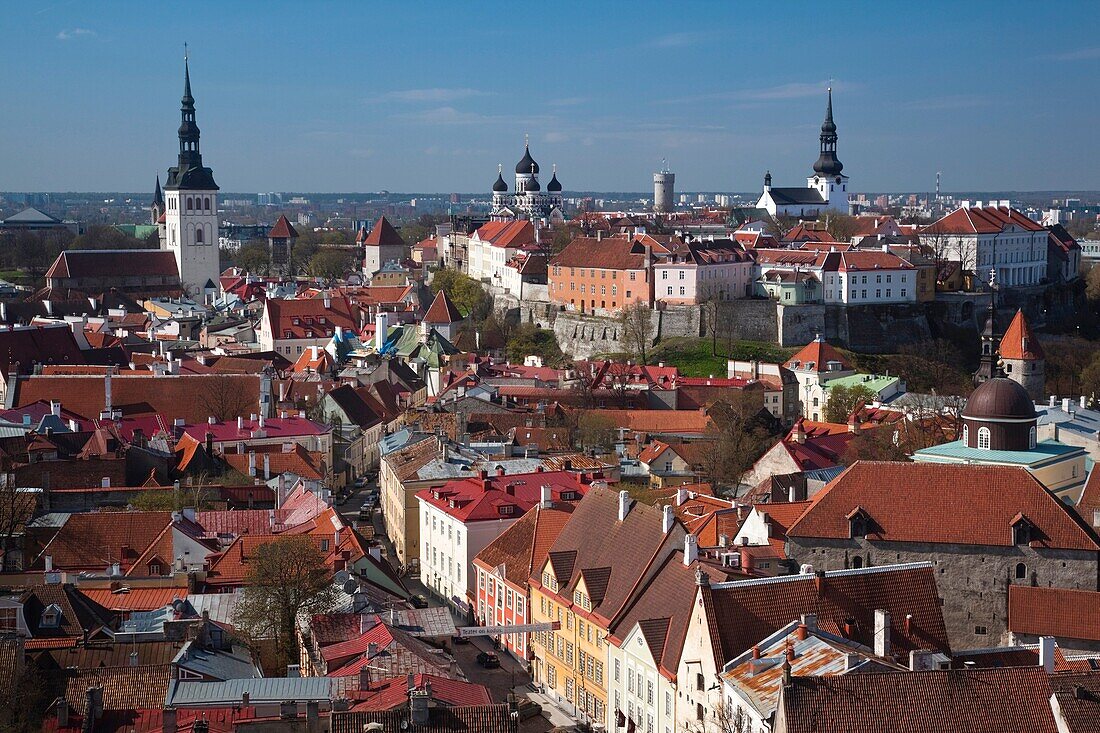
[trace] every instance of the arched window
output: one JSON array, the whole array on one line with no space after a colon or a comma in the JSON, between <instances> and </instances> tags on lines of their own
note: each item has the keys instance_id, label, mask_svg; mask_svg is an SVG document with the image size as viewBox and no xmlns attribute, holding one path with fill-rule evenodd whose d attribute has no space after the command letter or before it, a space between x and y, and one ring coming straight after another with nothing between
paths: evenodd
<instances>
[{"instance_id":1,"label":"arched window","mask_svg":"<svg viewBox=\"0 0 1100 733\"><path fill-rule=\"evenodd\" d=\"M186 210L188 211L192 211L193 209L193 198L189 196L187 199Z\"/></svg>"},{"instance_id":2,"label":"arched window","mask_svg":"<svg viewBox=\"0 0 1100 733\"><path fill-rule=\"evenodd\" d=\"M990 450L990 431L988 427L982 427L978 429L977 444L978 449L986 450Z\"/></svg>"},{"instance_id":3,"label":"arched window","mask_svg":"<svg viewBox=\"0 0 1100 733\"><path fill-rule=\"evenodd\" d=\"M209 211L211 206L210 199L210 197L204 197L204 209L205 211Z\"/></svg>"},{"instance_id":4,"label":"arched window","mask_svg":"<svg viewBox=\"0 0 1100 733\"><path fill-rule=\"evenodd\" d=\"M963 428L962 441L965 445L969 445L969 429L968 425L964 425Z\"/></svg>"},{"instance_id":5,"label":"arched window","mask_svg":"<svg viewBox=\"0 0 1100 733\"><path fill-rule=\"evenodd\" d=\"M197 228L195 233L196 237L196 244L204 244L204 235L203 230L200 226L199 228Z\"/></svg>"},{"instance_id":6,"label":"arched window","mask_svg":"<svg viewBox=\"0 0 1100 733\"><path fill-rule=\"evenodd\" d=\"M1037 431L1035 426L1032 426L1029 431L1029 449L1035 449L1037 444Z\"/></svg>"},{"instance_id":7,"label":"arched window","mask_svg":"<svg viewBox=\"0 0 1100 733\"><path fill-rule=\"evenodd\" d=\"M1022 563L1017 563L1015 567L1015 579L1025 579L1027 574L1027 569L1026 564Z\"/></svg>"},{"instance_id":8,"label":"arched window","mask_svg":"<svg viewBox=\"0 0 1100 733\"><path fill-rule=\"evenodd\" d=\"M855 556L852 561L852 569L859 569L863 567L863 560L861 556Z\"/></svg>"}]
</instances>

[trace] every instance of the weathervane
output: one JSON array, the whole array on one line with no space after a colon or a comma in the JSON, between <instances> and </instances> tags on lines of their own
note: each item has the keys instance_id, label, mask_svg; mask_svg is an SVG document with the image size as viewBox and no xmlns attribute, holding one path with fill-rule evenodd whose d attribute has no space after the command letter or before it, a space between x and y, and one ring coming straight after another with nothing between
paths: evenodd
<instances>
[{"instance_id":1,"label":"weathervane","mask_svg":"<svg viewBox=\"0 0 1100 733\"><path fill-rule=\"evenodd\" d=\"M184 59L186 63L189 59L188 52L188 43L184 41Z\"/></svg>"}]
</instances>

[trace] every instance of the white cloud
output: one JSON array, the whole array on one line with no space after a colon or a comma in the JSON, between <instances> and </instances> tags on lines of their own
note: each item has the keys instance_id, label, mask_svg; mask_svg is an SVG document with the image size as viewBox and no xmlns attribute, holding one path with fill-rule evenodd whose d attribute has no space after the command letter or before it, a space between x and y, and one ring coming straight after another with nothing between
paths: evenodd
<instances>
[{"instance_id":1,"label":"white cloud","mask_svg":"<svg viewBox=\"0 0 1100 733\"><path fill-rule=\"evenodd\" d=\"M393 91L386 94L385 98L406 102L428 102L437 103L448 102L475 97L488 96L492 93L471 88L425 88Z\"/></svg>"},{"instance_id":2,"label":"white cloud","mask_svg":"<svg viewBox=\"0 0 1100 733\"><path fill-rule=\"evenodd\" d=\"M677 32L658 37L652 40L649 45L656 48L678 48L696 45L706 41L714 37L715 33L695 32Z\"/></svg>"},{"instance_id":3,"label":"white cloud","mask_svg":"<svg viewBox=\"0 0 1100 733\"><path fill-rule=\"evenodd\" d=\"M81 28L75 28L71 29L66 29L59 32L56 37L57 39L62 41L75 40L82 37L94 37L97 33L91 29Z\"/></svg>"},{"instance_id":4,"label":"white cloud","mask_svg":"<svg viewBox=\"0 0 1100 733\"><path fill-rule=\"evenodd\" d=\"M1050 59L1060 61L1070 61L1083 60L1100 59L1100 46L1096 47L1091 47L1070 51L1049 56Z\"/></svg>"}]
</instances>

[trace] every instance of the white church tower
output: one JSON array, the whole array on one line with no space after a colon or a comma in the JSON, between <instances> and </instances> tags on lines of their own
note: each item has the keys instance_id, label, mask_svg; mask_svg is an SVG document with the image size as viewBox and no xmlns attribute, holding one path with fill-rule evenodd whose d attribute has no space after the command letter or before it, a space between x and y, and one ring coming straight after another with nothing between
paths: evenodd
<instances>
[{"instance_id":1,"label":"white church tower","mask_svg":"<svg viewBox=\"0 0 1100 733\"><path fill-rule=\"evenodd\" d=\"M807 178L807 187L817 190L826 204L826 208L837 210L845 214L849 213L849 193L847 186L850 178L842 173L843 165L837 157L837 128L833 119L832 94L831 86L828 90L827 109L820 136L820 155L813 167L813 175Z\"/></svg>"},{"instance_id":2,"label":"white church tower","mask_svg":"<svg viewBox=\"0 0 1100 733\"><path fill-rule=\"evenodd\" d=\"M213 178L211 169L203 166L199 143L200 132L195 119L195 106L191 91L188 62L185 53L185 85L181 105L181 124L179 128L179 149L178 166L170 168L164 191L165 234L162 246L174 253L180 278L191 297L201 302L218 291L220 270L219 261L217 199L218 187Z\"/></svg>"}]
</instances>

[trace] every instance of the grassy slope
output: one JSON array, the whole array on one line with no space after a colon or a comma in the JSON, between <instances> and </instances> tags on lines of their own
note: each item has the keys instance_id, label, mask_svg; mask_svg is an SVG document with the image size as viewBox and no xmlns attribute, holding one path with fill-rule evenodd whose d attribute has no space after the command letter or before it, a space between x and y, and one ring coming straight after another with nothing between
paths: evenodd
<instances>
[{"instance_id":1,"label":"grassy slope","mask_svg":"<svg viewBox=\"0 0 1100 733\"><path fill-rule=\"evenodd\" d=\"M772 343L748 341L735 341L731 343L722 339L717 342L717 356L711 355L711 343L710 339L688 338L669 338L663 340L655 349L649 360L651 364L661 361L678 366L682 375L689 376L705 377L709 375L724 377L727 372L727 359L757 359L770 362L784 362L797 350L779 347Z\"/></svg>"}]
</instances>

